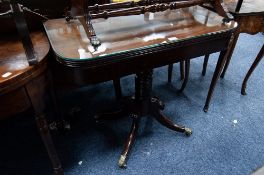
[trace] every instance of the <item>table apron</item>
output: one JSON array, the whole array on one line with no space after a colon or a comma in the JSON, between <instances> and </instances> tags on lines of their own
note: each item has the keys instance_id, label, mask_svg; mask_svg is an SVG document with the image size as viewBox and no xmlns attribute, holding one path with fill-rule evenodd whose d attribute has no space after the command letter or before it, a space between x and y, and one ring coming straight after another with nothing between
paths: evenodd
<instances>
[{"instance_id":1,"label":"table apron","mask_svg":"<svg viewBox=\"0 0 264 175\"><path fill-rule=\"evenodd\" d=\"M57 61L53 59L53 68L55 76L56 81L63 84L68 85L81 86L89 84L93 84L107 81L120 78L121 77L137 73L146 70L152 69L179 62L187 59L191 59L208 54L222 51L227 49L231 34L225 36L214 39L202 41L203 42L194 42L184 46L184 47L181 46L173 48L173 49L157 51L152 52L145 55L140 55L117 61L113 61L109 63L99 64L95 66L89 67L74 67L66 66L58 62L61 58L57 57Z\"/></svg>"}]
</instances>

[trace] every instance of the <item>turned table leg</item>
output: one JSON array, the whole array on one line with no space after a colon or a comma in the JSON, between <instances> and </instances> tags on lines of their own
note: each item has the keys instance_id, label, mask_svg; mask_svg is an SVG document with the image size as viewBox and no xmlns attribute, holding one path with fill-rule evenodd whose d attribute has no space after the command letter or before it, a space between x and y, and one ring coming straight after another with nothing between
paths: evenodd
<instances>
[{"instance_id":1,"label":"turned table leg","mask_svg":"<svg viewBox=\"0 0 264 175\"><path fill-rule=\"evenodd\" d=\"M242 95L246 95L246 90L247 82L253 72L263 57L264 55L264 45L263 45L255 60L247 73L245 77L242 85L241 92Z\"/></svg>"},{"instance_id":2,"label":"turned table leg","mask_svg":"<svg viewBox=\"0 0 264 175\"><path fill-rule=\"evenodd\" d=\"M49 127L48 125L44 114L40 115L36 115L36 121L40 134L40 135L48 153L49 157L53 167L53 171L54 175L63 175L64 173L58 156L54 145L49 131Z\"/></svg>"},{"instance_id":3,"label":"turned table leg","mask_svg":"<svg viewBox=\"0 0 264 175\"><path fill-rule=\"evenodd\" d=\"M49 131L49 127L46 120L44 112L46 106L45 105L44 99L45 93L47 86L48 80L47 76L43 75L36 79L35 79L28 83L25 88L32 105L35 112L36 122L43 142L45 146L49 156L51 162L53 167L53 171L55 175L63 175L64 173L57 153L54 145Z\"/></svg>"}]
</instances>

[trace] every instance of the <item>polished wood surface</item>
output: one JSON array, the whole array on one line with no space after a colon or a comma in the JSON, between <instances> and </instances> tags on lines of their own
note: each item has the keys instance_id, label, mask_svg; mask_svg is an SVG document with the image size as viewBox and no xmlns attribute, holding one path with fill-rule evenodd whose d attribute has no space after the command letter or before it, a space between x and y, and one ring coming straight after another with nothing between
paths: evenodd
<instances>
[{"instance_id":1,"label":"polished wood surface","mask_svg":"<svg viewBox=\"0 0 264 175\"><path fill-rule=\"evenodd\" d=\"M188 135L192 133L191 129L174 123L161 112L164 110L164 104L157 98L152 96L153 69L159 67L170 64L187 60L187 68L189 65L189 59L216 52L221 52L224 56L229 46L230 40L237 24L233 22L227 23L223 23L222 18L216 14L201 7L196 6L184 9L133 16L118 17L107 19L97 19L92 21L98 38L102 44L97 48L93 47L90 42L82 25L82 17L68 23L63 19L50 20L44 23L46 31L56 58L53 63L54 76L58 83L68 84L84 85L116 79L127 75L136 74L135 85L135 97L122 99L122 109L111 113L100 115L95 119L102 119L114 116L114 117L125 114L133 118L133 122L130 133L119 160L119 167L126 167L126 160L136 134L140 118L146 116L153 117L164 126L172 130L184 133ZM219 58L210 89L213 90L219 77L225 62L225 56ZM212 98L212 90L208 94L208 99Z\"/></svg>"},{"instance_id":2,"label":"polished wood surface","mask_svg":"<svg viewBox=\"0 0 264 175\"><path fill-rule=\"evenodd\" d=\"M24 84L29 80L43 71L46 66L46 57L49 51L50 46L46 37L43 32L38 31L38 32L31 33L31 36L35 51L38 58L38 64L34 66L29 66L22 43L16 35L10 36L1 37L0 46L0 95L11 89L15 88Z\"/></svg>"},{"instance_id":3,"label":"polished wood surface","mask_svg":"<svg viewBox=\"0 0 264 175\"><path fill-rule=\"evenodd\" d=\"M93 20L93 24L98 38L102 43L97 52L90 43L80 21L78 20L74 20L67 24L64 19L47 20L44 24L46 30L55 54L59 56L60 59L71 59L75 61L89 59L104 57L110 54L116 54L130 50L140 49L144 50L145 47L154 47L157 45L166 45L171 42L176 42L184 39L206 35L209 35L234 28L235 23L223 24L222 17L220 17L214 13L197 6L188 8L171 11L161 12L153 14L153 13L142 15L126 17L118 17L105 20L103 19ZM207 16L208 18L207 24L205 23Z\"/></svg>"}]
</instances>

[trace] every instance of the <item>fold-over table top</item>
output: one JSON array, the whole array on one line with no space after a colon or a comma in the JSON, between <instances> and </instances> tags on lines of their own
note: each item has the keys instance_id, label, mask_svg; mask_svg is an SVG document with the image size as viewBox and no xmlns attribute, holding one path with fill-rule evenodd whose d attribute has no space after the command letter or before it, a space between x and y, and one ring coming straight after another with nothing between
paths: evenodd
<instances>
[{"instance_id":1,"label":"fold-over table top","mask_svg":"<svg viewBox=\"0 0 264 175\"><path fill-rule=\"evenodd\" d=\"M90 60L103 58L110 56L112 57L121 53L140 51L141 52L148 48L154 48L163 45L169 45L172 43L184 41L189 39L212 35L216 33L223 33L233 29L237 26L235 22L223 23L222 18L217 14L199 6L196 6L187 8L175 10L168 10L164 12L153 13L149 13L142 15L115 17L107 19L100 19L92 20L95 31L102 45L97 50L92 46L82 25L78 19L74 20L68 23L63 19L59 19L49 20L44 23L44 26L53 49L58 58L62 60L68 60L76 62L83 60Z\"/></svg>"}]
</instances>

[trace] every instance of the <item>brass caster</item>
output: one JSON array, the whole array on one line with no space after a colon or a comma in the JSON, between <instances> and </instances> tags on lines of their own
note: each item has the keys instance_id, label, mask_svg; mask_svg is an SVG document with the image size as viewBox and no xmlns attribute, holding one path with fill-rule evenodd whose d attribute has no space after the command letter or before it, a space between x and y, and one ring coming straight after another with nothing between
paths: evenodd
<instances>
[{"instance_id":1,"label":"brass caster","mask_svg":"<svg viewBox=\"0 0 264 175\"><path fill-rule=\"evenodd\" d=\"M189 128L185 128L185 131L184 132L186 136L190 136L192 134L192 130Z\"/></svg>"},{"instance_id":2,"label":"brass caster","mask_svg":"<svg viewBox=\"0 0 264 175\"><path fill-rule=\"evenodd\" d=\"M246 90L241 90L241 94L243 95L247 95L248 94L244 91Z\"/></svg>"},{"instance_id":3,"label":"brass caster","mask_svg":"<svg viewBox=\"0 0 264 175\"><path fill-rule=\"evenodd\" d=\"M204 106L203 110L206 114L208 111L209 106Z\"/></svg>"},{"instance_id":4,"label":"brass caster","mask_svg":"<svg viewBox=\"0 0 264 175\"><path fill-rule=\"evenodd\" d=\"M127 167L126 164L126 156L125 155L121 155L119 160L118 165L120 168L126 168Z\"/></svg>"}]
</instances>

